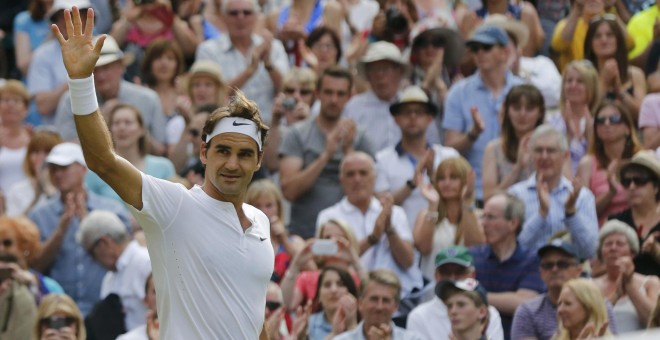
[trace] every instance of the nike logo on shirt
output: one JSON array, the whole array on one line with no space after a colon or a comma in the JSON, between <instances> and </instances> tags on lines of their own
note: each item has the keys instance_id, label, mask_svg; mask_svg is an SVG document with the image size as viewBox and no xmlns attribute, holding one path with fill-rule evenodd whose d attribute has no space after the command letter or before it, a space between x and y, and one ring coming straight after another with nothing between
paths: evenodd
<instances>
[{"instance_id":1,"label":"nike logo on shirt","mask_svg":"<svg viewBox=\"0 0 660 340\"><path fill-rule=\"evenodd\" d=\"M267 240L267 238L259 237L260 241L262 241L262 242L266 240Z\"/></svg>"}]
</instances>

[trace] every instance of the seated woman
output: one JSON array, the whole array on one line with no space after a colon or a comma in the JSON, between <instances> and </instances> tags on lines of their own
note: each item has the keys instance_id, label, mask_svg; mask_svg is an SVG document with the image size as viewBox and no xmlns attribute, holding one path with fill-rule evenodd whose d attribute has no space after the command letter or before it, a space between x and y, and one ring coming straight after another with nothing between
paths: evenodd
<instances>
[{"instance_id":1,"label":"seated woman","mask_svg":"<svg viewBox=\"0 0 660 340\"><path fill-rule=\"evenodd\" d=\"M636 273L632 259L640 250L638 238L633 229L621 221L615 220L610 220L603 225L599 233L598 257L602 260L605 266L605 275L594 279L601 292L612 304L618 332L623 333L644 329L660 292L660 281L656 275L644 275Z\"/></svg>"},{"instance_id":2,"label":"seated woman","mask_svg":"<svg viewBox=\"0 0 660 340\"><path fill-rule=\"evenodd\" d=\"M660 259L659 244L656 240L660 238L660 163L652 150L644 150L635 154L631 161L621 166L619 173L620 182L626 190L628 203L631 208L609 218L619 220L630 226L638 237L639 244L643 245L642 250L633 257L635 271L643 275L658 275L660 271Z\"/></svg>"},{"instance_id":3,"label":"seated woman","mask_svg":"<svg viewBox=\"0 0 660 340\"><path fill-rule=\"evenodd\" d=\"M39 304L41 297L51 293L64 293L63 288L55 280L29 268L32 262L41 250L40 235L38 228L33 222L25 217L13 217L13 218L2 216L0 219L0 240L4 248L2 251L16 257L16 264L9 266L12 270L12 277L18 282L28 287L34 298L36 304Z\"/></svg>"},{"instance_id":4,"label":"seated woman","mask_svg":"<svg viewBox=\"0 0 660 340\"><path fill-rule=\"evenodd\" d=\"M557 309L557 318L559 323L556 333L551 340L568 340L589 339L611 334L607 321L608 319L604 299L598 288L591 279L580 278L570 280L565 283L560 294Z\"/></svg>"},{"instance_id":5,"label":"seated woman","mask_svg":"<svg viewBox=\"0 0 660 340\"><path fill-rule=\"evenodd\" d=\"M637 122L642 101L647 93L644 72L639 68L629 64L625 38L626 32L613 16L604 15L596 18L590 22L586 35L584 46L584 57L593 63L598 71L603 91L606 98L612 100L620 101L632 115L633 121Z\"/></svg>"},{"instance_id":6,"label":"seated woman","mask_svg":"<svg viewBox=\"0 0 660 340\"><path fill-rule=\"evenodd\" d=\"M505 98L502 110L503 114L502 126L500 137L488 143L484 155L482 167L484 201L497 191L505 190L512 185L530 177L533 171L528 144L529 137L534 129L543 123L545 119L545 110L544 99L540 91L533 85L524 84L512 87Z\"/></svg>"},{"instance_id":7,"label":"seated woman","mask_svg":"<svg viewBox=\"0 0 660 340\"><path fill-rule=\"evenodd\" d=\"M308 321L308 340L320 340L331 339L335 336L355 328L357 324L357 304L358 290L354 280L348 272L338 267L330 266L326 266L321 271L319 277L319 282L314 297L312 311ZM335 322L338 317L346 319L340 323Z\"/></svg>"},{"instance_id":8,"label":"seated woman","mask_svg":"<svg viewBox=\"0 0 660 340\"><path fill-rule=\"evenodd\" d=\"M560 113L547 116L545 121L566 135L569 142L571 168L575 175L580 159L587 153L588 141L593 131L593 114L601 99L601 88L597 71L591 62L584 60L570 62L566 67L562 79L562 87L560 95Z\"/></svg>"},{"instance_id":9,"label":"seated woman","mask_svg":"<svg viewBox=\"0 0 660 340\"><path fill-rule=\"evenodd\" d=\"M53 147L63 141L57 132L52 131L45 129L41 129L34 133L27 147L27 152L23 164L23 170L28 178L13 184L5 194L6 198L6 214L10 216L25 215L31 208L44 201L49 197L55 194L56 190L50 182L48 168L44 166L44 160Z\"/></svg>"},{"instance_id":10,"label":"seated woman","mask_svg":"<svg viewBox=\"0 0 660 340\"><path fill-rule=\"evenodd\" d=\"M76 303L67 294L50 294L43 299L38 309L36 323L34 327L34 339L43 340L56 339L79 340L86 340L86 330L83 317Z\"/></svg>"},{"instance_id":11,"label":"seated woman","mask_svg":"<svg viewBox=\"0 0 660 340\"><path fill-rule=\"evenodd\" d=\"M442 161L437 168L432 182L420 187L421 193L428 200L428 209L423 209L418 213L413 232L414 243L416 248L421 254L421 266L422 273L426 278L432 280L435 272L435 255L444 249L454 245L462 245L469 246L484 243L485 239L472 207L473 199L474 174L468 162L463 157L452 157ZM416 182L423 183L421 178Z\"/></svg>"},{"instance_id":12,"label":"seated woman","mask_svg":"<svg viewBox=\"0 0 660 340\"><path fill-rule=\"evenodd\" d=\"M261 179L251 183L246 193L245 198L246 203L252 205L263 212L270 220L270 236L271 243L275 252L275 267L271 281L279 283L283 277L290 263L292 257L304 247L304 240L296 235L289 235L285 225L283 203L283 196L278 186L268 179Z\"/></svg>"},{"instance_id":13,"label":"seated woman","mask_svg":"<svg viewBox=\"0 0 660 340\"><path fill-rule=\"evenodd\" d=\"M162 179L171 179L175 174L174 166L169 159L162 157L148 154L147 146L148 144L148 137L141 114L138 109L130 105L124 104L119 104L110 111L108 119L109 130L113 141L114 148L116 153L146 174ZM121 201L119 195L94 172L88 170L85 180L86 185L90 191L103 196Z\"/></svg>"},{"instance_id":14,"label":"seated woman","mask_svg":"<svg viewBox=\"0 0 660 340\"><path fill-rule=\"evenodd\" d=\"M357 287L361 278L366 276L358 254L359 244L353 231L346 223L331 219L318 229L316 238L308 240L303 249L295 255L281 283L285 304L289 311L294 311L299 307L313 300L318 287L320 271L316 268L322 268L328 264L349 271ZM329 240L335 240L337 245L337 253L332 255L325 255L321 256L315 255L312 249L315 241L320 239Z\"/></svg>"},{"instance_id":15,"label":"seated woman","mask_svg":"<svg viewBox=\"0 0 660 340\"><path fill-rule=\"evenodd\" d=\"M600 104L595 113L592 139L589 145L589 153L581 159L576 176L584 186L590 188L596 199L596 207L599 225L603 224L608 216L624 211L629 207L626 190L620 183L618 177L618 171L621 163L629 159L642 148L637 133L636 124L628 110L619 102L605 101Z\"/></svg>"}]
</instances>

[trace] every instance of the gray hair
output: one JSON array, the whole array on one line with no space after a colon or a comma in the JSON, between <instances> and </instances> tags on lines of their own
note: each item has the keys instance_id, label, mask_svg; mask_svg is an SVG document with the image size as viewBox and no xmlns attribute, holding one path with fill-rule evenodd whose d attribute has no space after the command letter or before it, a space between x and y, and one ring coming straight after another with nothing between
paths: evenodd
<instances>
[{"instance_id":1,"label":"gray hair","mask_svg":"<svg viewBox=\"0 0 660 340\"><path fill-rule=\"evenodd\" d=\"M515 196L507 192L503 192L496 195L503 195L506 199L506 204L504 210L504 215L505 219L510 221L515 219L519 221L518 229L517 227L516 232L518 236L522 229L522 227L525 221L525 206L522 200Z\"/></svg>"},{"instance_id":2,"label":"gray hair","mask_svg":"<svg viewBox=\"0 0 660 340\"><path fill-rule=\"evenodd\" d=\"M603 241L609 236L613 234L621 234L625 236L628 242L631 251L633 255L638 254L640 249L639 240L637 235L633 228L624 222L615 219L607 221L602 227L599 232L599 239L597 255L602 260L602 251Z\"/></svg>"},{"instance_id":3,"label":"gray hair","mask_svg":"<svg viewBox=\"0 0 660 340\"><path fill-rule=\"evenodd\" d=\"M345 155L340 164L340 177L343 173L343 171L344 165L347 161L355 159L360 159L364 160L368 162L372 171L376 174L376 165L374 160L372 156L367 153L363 151L352 151Z\"/></svg>"},{"instance_id":4,"label":"gray hair","mask_svg":"<svg viewBox=\"0 0 660 340\"><path fill-rule=\"evenodd\" d=\"M230 2L235 1L239 1L248 2L252 4L252 8L254 9L255 13L256 14L260 12L261 8L258 2L258 0L223 0L221 6L222 15L223 14L227 14L228 10L228 6Z\"/></svg>"},{"instance_id":5,"label":"gray hair","mask_svg":"<svg viewBox=\"0 0 660 340\"><path fill-rule=\"evenodd\" d=\"M530 137L529 144L532 150L534 148L538 139L542 137L551 136L555 137L559 146L559 149L563 152L567 151L569 146L566 136L551 125L549 124L542 124L535 129Z\"/></svg>"},{"instance_id":6,"label":"gray hair","mask_svg":"<svg viewBox=\"0 0 660 340\"><path fill-rule=\"evenodd\" d=\"M85 217L80 224L76 237L77 242L85 247L92 244L104 236L108 236L114 241L118 243L122 243L129 239L128 232L124 224L115 213L104 210L94 210Z\"/></svg>"}]
</instances>

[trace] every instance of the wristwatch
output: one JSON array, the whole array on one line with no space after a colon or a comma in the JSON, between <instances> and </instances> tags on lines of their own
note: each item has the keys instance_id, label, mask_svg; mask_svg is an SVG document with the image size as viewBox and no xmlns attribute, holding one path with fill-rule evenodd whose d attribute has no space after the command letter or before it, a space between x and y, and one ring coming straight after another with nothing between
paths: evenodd
<instances>
[{"instance_id":1,"label":"wristwatch","mask_svg":"<svg viewBox=\"0 0 660 340\"><path fill-rule=\"evenodd\" d=\"M416 185L413 179L410 179L406 181L406 186L412 190L414 190L416 187Z\"/></svg>"}]
</instances>

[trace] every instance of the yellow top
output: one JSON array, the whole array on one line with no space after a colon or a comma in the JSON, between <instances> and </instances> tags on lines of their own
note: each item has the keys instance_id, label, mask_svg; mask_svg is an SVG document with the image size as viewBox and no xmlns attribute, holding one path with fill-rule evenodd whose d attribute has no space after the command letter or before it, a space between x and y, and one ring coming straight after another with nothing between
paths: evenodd
<instances>
[{"instance_id":1,"label":"yellow top","mask_svg":"<svg viewBox=\"0 0 660 340\"><path fill-rule=\"evenodd\" d=\"M635 45L633 50L628 55L629 59L632 59L642 53L653 40L653 28L655 21L659 19L659 11L657 5L653 5L647 9L634 15L628 23L627 28L629 35L633 37Z\"/></svg>"}]
</instances>

